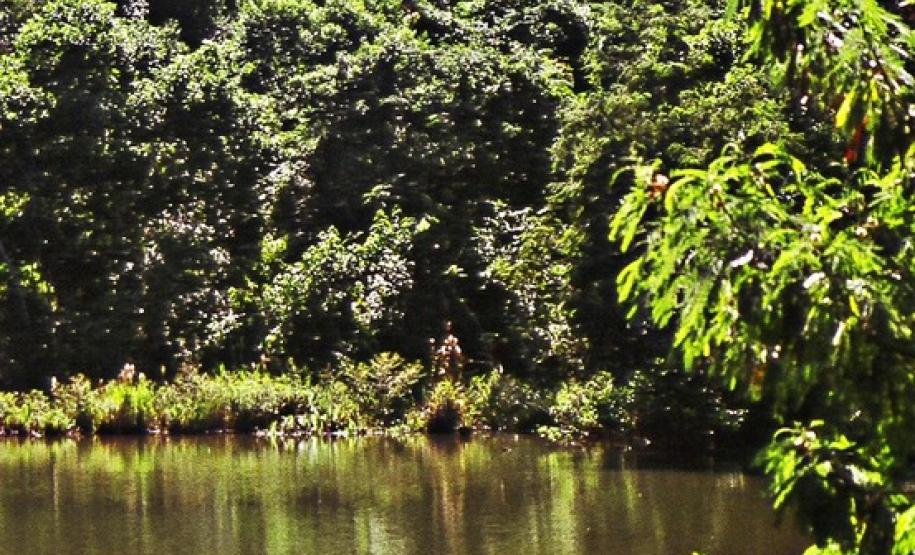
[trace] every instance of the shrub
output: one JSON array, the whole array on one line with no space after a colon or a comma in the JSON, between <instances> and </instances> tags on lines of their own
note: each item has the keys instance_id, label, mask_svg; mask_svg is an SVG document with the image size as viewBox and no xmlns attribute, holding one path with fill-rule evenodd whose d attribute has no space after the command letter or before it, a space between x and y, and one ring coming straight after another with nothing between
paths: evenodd
<instances>
[{"instance_id":1,"label":"shrub","mask_svg":"<svg viewBox=\"0 0 915 555\"><path fill-rule=\"evenodd\" d=\"M50 407L48 410L37 415L37 420L38 428L44 435L65 435L76 427L75 420L65 411L59 407Z\"/></svg>"},{"instance_id":2,"label":"shrub","mask_svg":"<svg viewBox=\"0 0 915 555\"><path fill-rule=\"evenodd\" d=\"M228 404L223 413L224 424L233 430L248 432L269 427L271 423L283 417L302 413L309 406L311 397L308 393L310 385L295 376L289 375L274 377L264 373L254 371L250 372L219 373L214 379L218 388L225 392L225 400Z\"/></svg>"},{"instance_id":3,"label":"shrub","mask_svg":"<svg viewBox=\"0 0 915 555\"><path fill-rule=\"evenodd\" d=\"M327 433L345 430L353 431L366 428L368 423L363 416L358 403L345 383L338 381L334 381L328 384L315 386L310 408L313 421L311 428L313 433Z\"/></svg>"},{"instance_id":4,"label":"shrub","mask_svg":"<svg viewBox=\"0 0 915 555\"><path fill-rule=\"evenodd\" d=\"M142 377L134 383L127 383L120 381L109 382L97 390L96 395L97 408L91 410L97 415L96 428L99 432L116 433L145 433L156 424L157 417L156 402L156 387L148 380Z\"/></svg>"},{"instance_id":5,"label":"shrub","mask_svg":"<svg viewBox=\"0 0 915 555\"><path fill-rule=\"evenodd\" d=\"M174 383L162 386L156 395L155 402L160 419L160 427L175 433L199 433L212 430L223 430L226 426L229 409L226 393L213 379L193 369L187 368L182 371Z\"/></svg>"},{"instance_id":6,"label":"shrub","mask_svg":"<svg viewBox=\"0 0 915 555\"><path fill-rule=\"evenodd\" d=\"M11 432L10 425L14 412L17 410L18 402L16 394L12 392L0 392L0 429L5 433Z\"/></svg>"},{"instance_id":7,"label":"shrub","mask_svg":"<svg viewBox=\"0 0 915 555\"><path fill-rule=\"evenodd\" d=\"M83 433L90 434L95 432L102 417L99 405L99 392L93 388L90 380L80 373L71 378L67 384L54 382L51 393L54 405L66 414L73 418L75 427Z\"/></svg>"},{"instance_id":8,"label":"shrub","mask_svg":"<svg viewBox=\"0 0 915 555\"><path fill-rule=\"evenodd\" d=\"M740 429L746 417L746 410L729 402L720 388L714 386L699 373L690 374L677 370L657 368L649 372L635 372L630 381L633 396L632 413L632 424L636 433L641 436L681 448L707 449L715 437L728 435Z\"/></svg>"},{"instance_id":9,"label":"shrub","mask_svg":"<svg viewBox=\"0 0 915 555\"><path fill-rule=\"evenodd\" d=\"M33 390L26 393L0 393L0 427L6 433L38 435L57 435L66 433L74 427L73 419L61 409L52 405L51 399L41 391Z\"/></svg>"},{"instance_id":10,"label":"shrub","mask_svg":"<svg viewBox=\"0 0 915 555\"><path fill-rule=\"evenodd\" d=\"M390 426L402 420L413 404L414 398L414 391L420 381L426 374L426 370L421 364L408 362L395 353L381 353L366 363L357 363L347 360L341 365L341 376L350 389L361 411L375 423L384 426Z\"/></svg>"},{"instance_id":11,"label":"shrub","mask_svg":"<svg viewBox=\"0 0 915 555\"><path fill-rule=\"evenodd\" d=\"M0 392L0 431L13 434L114 433L144 433L156 429L177 433L198 433L233 430L247 432L270 429L275 433L326 434L342 431L353 432L380 425L389 426L401 420L413 403L413 389L425 373L420 365L406 362L397 355L383 354L367 363L344 363L340 378L329 377L324 383L314 384L297 374L278 376L252 370L229 372L222 370L214 375L203 374L194 368L184 368L174 382L157 385L131 369L116 379L94 387L86 377L78 374L65 383L53 382L50 396L40 391L19 394Z\"/></svg>"},{"instance_id":12,"label":"shrub","mask_svg":"<svg viewBox=\"0 0 915 555\"><path fill-rule=\"evenodd\" d=\"M488 373L472 377L466 392L465 421L476 428L504 431L509 430L522 431L531 429L538 423L542 423L549 418L548 403L542 392L536 390L512 376L506 375L496 369Z\"/></svg>"},{"instance_id":13,"label":"shrub","mask_svg":"<svg viewBox=\"0 0 915 555\"><path fill-rule=\"evenodd\" d=\"M573 381L563 384L557 392L549 412L554 424L540 427L537 432L551 440L569 440L582 439L596 434L602 431L625 431L631 427L631 409L633 402L633 393L630 387L615 387L613 376L606 372L600 372L584 383Z\"/></svg>"},{"instance_id":14,"label":"shrub","mask_svg":"<svg viewBox=\"0 0 915 555\"><path fill-rule=\"evenodd\" d=\"M432 433L450 433L465 425L465 411L466 401L464 387L457 381L449 376L436 384L426 398L423 408L408 417L408 422L411 428L417 431L426 431Z\"/></svg>"}]
</instances>

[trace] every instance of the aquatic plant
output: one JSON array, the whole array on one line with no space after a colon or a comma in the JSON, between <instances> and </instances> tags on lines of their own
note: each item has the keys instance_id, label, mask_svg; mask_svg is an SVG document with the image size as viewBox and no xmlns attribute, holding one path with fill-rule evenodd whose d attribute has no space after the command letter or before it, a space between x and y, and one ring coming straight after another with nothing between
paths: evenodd
<instances>
[{"instance_id":1,"label":"aquatic plant","mask_svg":"<svg viewBox=\"0 0 915 555\"><path fill-rule=\"evenodd\" d=\"M112 381L107 383L97 391L96 428L99 432L118 433L146 433L156 422L155 398L156 389L153 383L145 379L141 379L135 382Z\"/></svg>"},{"instance_id":2,"label":"aquatic plant","mask_svg":"<svg viewBox=\"0 0 915 555\"><path fill-rule=\"evenodd\" d=\"M66 382L62 382L55 379L52 382L51 394L53 404L66 414L72 415L76 429L85 434L91 434L95 432L99 423L102 418L98 400L99 392L92 385L91 381L85 376L81 374L74 375Z\"/></svg>"}]
</instances>

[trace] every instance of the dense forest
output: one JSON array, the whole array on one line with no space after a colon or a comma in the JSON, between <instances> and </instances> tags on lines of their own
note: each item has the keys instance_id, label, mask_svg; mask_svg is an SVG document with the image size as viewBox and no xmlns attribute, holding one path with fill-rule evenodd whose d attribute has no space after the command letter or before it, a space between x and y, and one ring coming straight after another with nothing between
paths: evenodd
<instances>
[{"instance_id":1,"label":"dense forest","mask_svg":"<svg viewBox=\"0 0 915 555\"><path fill-rule=\"evenodd\" d=\"M638 382L659 397L688 396L697 407L724 403L700 376L684 376L677 362L667 362L670 334L641 317L630 321L616 297L615 274L633 259L608 240L609 221L627 188L611 184L612 173L638 159L658 159L667 167L703 165L729 142L754 147L771 140L830 140L814 125L792 125L803 118L743 56L739 22L725 20L719 2L626 3L540 2L201 2L67 2L6 2L3 26L2 195L0 350L2 383L13 389L48 388L52 377L113 378L128 363L154 379L174 379L181 369L251 368L327 381L346 368L390 353L431 370L449 332L459 343L463 378L506 376L526 397L549 396L564 386L590 393ZM549 401L532 403L529 427L544 417Z\"/></svg>"},{"instance_id":2,"label":"dense forest","mask_svg":"<svg viewBox=\"0 0 915 555\"><path fill-rule=\"evenodd\" d=\"M915 375L912 202L915 18L907 2L864 0L733 0L601 1L569 0L0 0L0 371L2 427L8 431L261 429L304 431L402 425L416 429L467 427L534 430L556 439L578 439L604 431L701 450L719 444L757 445L782 424L763 457L779 507L798 497L822 553L910 553L915 542L915 515L905 494L912 484Z\"/></svg>"},{"instance_id":3,"label":"dense forest","mask_svg":"<svg viewBox=\"0 0 915 555\"><path fill-rule=\"evenodd\" d=\"M732 141L751 148L770 140L796 141L812 149L829 140L793 123L805 117L780 100L757 69L741 63L740 31L715 2L331 2L214 0L207 2L7 2L3 13L2 205L2 380L9 388L45 387L49 375L82 373L92 378L112 378L127 361L150 374L172 376L183 365L238 367L262 363L274 371L332 368L344 359L365 360L385 351L428 363L430 338L440 340L451 321L472 374L498 367L529 380L551 383L604 370L620 377L668 353L664 334L627 318L615 299L615 274L631 259L608 241L608 223L626 188L610 184L612 173L640 156L675 168L705 164Z\"/></svg>"}]
</instances>

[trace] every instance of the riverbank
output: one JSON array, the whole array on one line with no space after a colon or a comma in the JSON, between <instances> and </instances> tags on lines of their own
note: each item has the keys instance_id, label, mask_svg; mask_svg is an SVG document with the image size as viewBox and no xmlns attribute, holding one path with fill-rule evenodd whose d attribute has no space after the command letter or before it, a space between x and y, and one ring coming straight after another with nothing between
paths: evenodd
<instances>
[{"instance_id":1,"label":"riverbank","mask_svg":"<svg viewBox=\"0 0 915 555\"><path fill-rule=\"evenodd\" d=\"M363 431L382 426L384 421L374 418L367 403L359 403L356 393L341 380L318 384L295 374L276 376L254 370L207 374L191 371L182 372L174 381L155 382L141 373L131 374L122 372L118 379L93 383L82 375L77 375L64 382L53 381L49 391L0 392L0 432L7 435L40 436L171 433L178 434L198 434L229 431L247 433L267 431L277 434L320 435L343 431Z\"/></svg>"},{"instance_id":2,"label":"riverbank","mask_svg":"<svg viewBox=\"0 0 915 555\"><path fill-rule=\"evenodd\" d=\"M495 370L464 378L432 373L422 366L388 353L363 363L345 361L332 372L317 375L299 372L274 375L255 369L203 373L188 367L171 380L154 381L128 364L116 379L94 382L81 375L51 382L47 391L0 392L0 434L26 437L107 434L197 434L227 432L296 437L424 432L451 432L460 430L533 432L559 443L611 437L633 444L659 442L701 451L743 435L746 411L725 404L719 394L686 381L696 378L655 374L651 380L637 374L624 385L618 385L609 373L598 373L585 380L568 380L552 386L536 386Z\"/></svg>"}]
</instances>

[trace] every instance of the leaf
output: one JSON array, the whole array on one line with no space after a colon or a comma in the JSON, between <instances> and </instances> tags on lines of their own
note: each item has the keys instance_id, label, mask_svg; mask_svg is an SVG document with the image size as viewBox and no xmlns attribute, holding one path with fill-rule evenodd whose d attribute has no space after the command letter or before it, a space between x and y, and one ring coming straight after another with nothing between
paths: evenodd
<instances>
[{"instance_id":1,"label":"leaf","mask_svg":"<svg viewBox=\"0 0 915 555\"><path fill-rule=\"evenodd\" d=\"M806 278L803 284L804 289L811 289L815 285L821 281L826 277L825 273L821 272L815 272Z\"/></svg>"},{"instance_id":2,"label":"leaf","mask_svg":"<svg viewBox=\"0 0 915 555\"><path fill-rule=\"evenodd\" d=\"M798 25L801 27L805 27L809 26L815 22L819 12L822 8L821 2L811 1L806 4L804 9L798 18Z\"/></svg>"},{"instance_id":3,"label":"leaf","mask_svg":"<svg viewBox=\"0 0 915 555\"><path fill-rule=\"evenodd\" d=\"M843 334L844 335L847 323L846 321L842 321L837 328L835 333L832 339L831 343L833 347L837 347L840 345Z\"/></svg>"},{"instance_id":4,"label":"leaf","mask_svg":"<svg viewBox=\"0 0 915 555\"><path fill-rule=\"evenodd\" d=\"M846 93L840 106L836 114L836 127L844 129L848 124L848 119L857 98L857 89L852 89Z\"/></svg>"},{"instance_id":5,"label":"leaf","mask_svg":"<svg viewBox=\"0 0 915 555\"><path fill-rule=\"evenodd\" d=\"M754 153L754 158L766 156L781 157L783 153L783 149L779 145L772 143L765 143L756 149Z\"/></svg>"},{"instance_id":6,"label":"leaf","mask_svg":"<svg viewBox=\"0 0 915 555\"><path fill-rule=\"evenodd\" d=\"M915 507L911 507L904 512L897 518L895 530L895 543L893 551L893 555L909 555L915 548Z\"/></svg>"},{"instance_id":7,"label":"leaf","mask_svg":"<svg viewBox=\"0 0 915 555\"><path fill-rule=\"evenodd\" d=\"M639 258L625 267L617 276L618 295L619 301L623 302L629 299L629 297L638 277L639 277L643 258Z\"/></svg>"},{"instance_id":8,"label":"leaf","mask_svg":"<svg viewBox=\"0 0 915 555\"><path fill-rule=\"evenodd\" d=\"M647 204L642 204L638 210L637 217L633 214L629 214L629 218L625 225L624 233L620 245L621 252L627 252L640 227L639 225L647 209Z\"/></svg>"}]
</instances>

